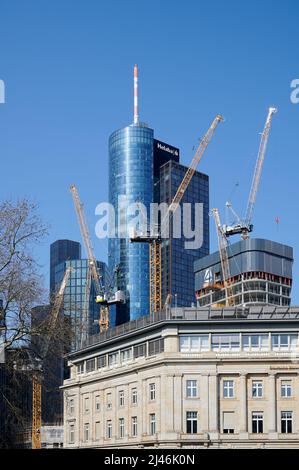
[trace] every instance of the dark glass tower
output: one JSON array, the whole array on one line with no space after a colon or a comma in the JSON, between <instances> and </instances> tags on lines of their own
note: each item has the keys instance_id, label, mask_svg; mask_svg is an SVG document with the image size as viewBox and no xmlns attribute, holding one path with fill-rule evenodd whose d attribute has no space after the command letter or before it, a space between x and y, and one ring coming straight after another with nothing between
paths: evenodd
<instances>
[{"instance_id":1,"label":"dark glass tower","mask_svg":"<svg viewBox=\"0 0 299 470\"><path fill-rule=\"evenodd\" d=\"M153 200L153 130L142 124L138 123L116 131L109 137L109 201L114 207L116 219L116 229L119 225L119 211L120 197L127 204L140 202L144 204L149 214L150 205ZM116 323L120 323L140 317L149 313L149 246L145 243L130 243L129 238L121 238L117 232L116 237L109 239L108 254L109 269L112 273L115 267L119 266L118 287L126 293L127 301L125 305L119 307L116 317Z\"/></svg>"},{"instance_id":2,"label":"dark glass tower","mask_svg":"<svg viewBox=\"0 0 299 470\"><path fill-rule=\"evenodd\" d=\"M191 224L190 228L194 229L194 203L203 203L203 218L202 233L203 241L201 247L194 249L187 249L184 242L189 241L183 235L183 218L181 226L182 238L171 238L162 242L162 305L164 305L168 293L172 293L172 306L191 306L191 304L196 302L195 291L194 262L198 259L209 254L209 180L208 176L196 171L182 199L181 204L187 203L191 203ZM166 202L170 204L185 174L187 168L176 161L172 159L160 167L159 192L159 202Z\"/></svg>"},{"instance_id":3,"label":"dark glass tower","mask_svg":"<svg viewBox=\"0 0 299 470\"><path fill-rule=\"evenodd\" d=\"M55 286L55 267L62 262L69 260L76 260L81 259L81 247L80 243L75 241L65 239L63 240L57 240L50 245L50 293L53 293Z\"/></svg>"}]
</instances>

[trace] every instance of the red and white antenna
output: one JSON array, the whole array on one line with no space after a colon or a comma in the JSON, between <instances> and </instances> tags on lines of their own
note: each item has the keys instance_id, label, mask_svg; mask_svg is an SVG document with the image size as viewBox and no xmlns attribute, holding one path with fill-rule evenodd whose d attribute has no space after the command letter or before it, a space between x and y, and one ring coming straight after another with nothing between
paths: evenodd
<instances>
[{"instance_id":1,"label":"red and white antenna","mask_svg":"<svg viewBox=\"0 0 299 470\"><path fill-rule=\"evenodd\" d=\"M138 105L138 66L136 63L134 66L134 123L136 126L139 122Z\"/></svg>"}]
</instances>

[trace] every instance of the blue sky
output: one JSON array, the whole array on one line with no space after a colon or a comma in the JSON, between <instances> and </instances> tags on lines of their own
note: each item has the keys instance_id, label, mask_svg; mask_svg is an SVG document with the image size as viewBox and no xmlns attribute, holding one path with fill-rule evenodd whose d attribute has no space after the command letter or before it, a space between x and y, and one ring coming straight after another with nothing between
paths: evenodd
<instances>
[{"instance_id":1,"label":"blue sky","mask_svg":"<svg viewBox=\"0 0 299 470\"><path fill-rule=\"evenodd\" d=\"M49 272L49 244L57 238L81 239L69 187L74 181L85 204L86 215L93 237L96 256L106 259L106 243L95 238L93 228L97 220L94 211L98 203L107 200L108 159L107 140L112 131L132 122L133 102L133 65L138 62L140 70L140 117L155 129L155 137L180 147L182 163L188 164L192 157L192 147L207 129L216 113L222 113L226 119L220 126L198 169L210 175L210 207L218 207L225 221L225 202L231 194L235 209L241 213L245 210L260 137L269 105L274 105L280 110L274 117L254 217L254 235L293 245L295 254L293 303L299 303L298 284L299 274L298 203L299 143L298 138L299 106L290 102L290 81L299 77L298 40L299 3L295 0L276 1L272 0L244 2L237 1L167 0L136 1L76 0L0 0L0 78L6 83L6 103L0 106L0 141L1 175L0 198L29 196L38 203L43 219L50 224L50 235L36 251L47 283ZM217 248L215 229L211 219L211 251ZM280 218L279 226L275 222L276 217ZM233 191L236 181L240 185Z\"/></svg>"}]
</instances>

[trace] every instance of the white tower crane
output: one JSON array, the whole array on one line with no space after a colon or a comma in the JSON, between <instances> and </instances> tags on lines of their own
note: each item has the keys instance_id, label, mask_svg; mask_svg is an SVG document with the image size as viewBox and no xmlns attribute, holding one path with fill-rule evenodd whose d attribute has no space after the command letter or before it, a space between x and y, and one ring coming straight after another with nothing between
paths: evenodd
<instances>
[{"instance_id":1,"label":"white tower crane","mask_svg":"<svg viewBox=\"0 0 299 470\"><path fill-rule=\"evenodd\" d=\"M237 220L236 224L230 225L223 225L223 231L226 237L236 234L240 233L243 239L247 239L249 234L253 229L252 219L254 207L256 201L257 193L260 181L262 170L270 129L273 114L277 112L277 109L273 107L269 107L268 113L264 129L262 133L255 169L248 201L246 213L244 219L239 218L233 209L231 203L227 201L226 205L233 213Z\"/></svg>"}]
</instances>

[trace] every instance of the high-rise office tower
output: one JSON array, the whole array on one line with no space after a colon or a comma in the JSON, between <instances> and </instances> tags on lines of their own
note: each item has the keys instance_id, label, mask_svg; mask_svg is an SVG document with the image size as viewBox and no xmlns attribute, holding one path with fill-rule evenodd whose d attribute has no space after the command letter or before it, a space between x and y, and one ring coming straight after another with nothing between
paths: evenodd
<instances>
[{"instance_id":1,"label":"high-rise office tower","mask_svg":"<svg viewBox=\"0 0 299 470\"><path fill-rule=\"evenodd\" d=\"M90 284L90 291L88 297L86 291L88 271L88 259L82 259L80 260L68 260L61 263L56 266L54 272L55 290L60 286L65 272L68 267L74 268L70 274L64 293L63 305L65 317L69 318L72 332L71 345L72 350L82 347L82 340L89 335L99 333L99 324L98 324L100 309L99 305L95 301L96 293L94 283L92 278ZM103 284L107 283L107 265L103 262L97 260L97 266L99 274L103 281ZM87 297L88 299L88 307L86 303Z\"/></svg>"},{"instance_id":2,"label":"high-rise office tower","mask_svg":"<svg viewBox=\"0 0 299 470\"><path fill-rule=\"evenodd\" d=\"M168 294L172 294L172 306L191 306L196 301L195 292L194 261L209 254L209 180L208 176L196 171L181 201L180 224L181 237L175 237L171 231L169 240L162 241L162 304L163 306ZM160 174L159 183L160 189L159 202L166 202L170 204L185 174L187 168L174 160L170 160L160 167ZM195 202L203 205L198 207L199 213L195 223ZM190 215L185 211L187 204L190 204ZM191 233L196 231L196 235Z\"/></svg>"},{"instance_id":3,"label":"high-rise office tower","mask_svg":"<svg viewBox=\"0 0 299 470\"><path fill-rule=\"evenodd\" d=\"M54 271L56 266L62 262L69 260L77 260L81 259L81 247L80 243L72 240L62 239L64 240L57 240L50 245L50 293L52 294L54 290L55 284L55 276Z\"/></svg>"},{"instance_id":4,"label":"high-rise office tower","mask_svg":"<svg viewBox=\"0 0 299 470\"><path fill-rule=\"evenodd\" d=\"M179 164L179 149L159 140L154 139L154 131L145 124L140 122L138 113L137 74L137 66L134 66L134 120L132 124L112 133L109 139L109 202L113 205L115 214L115 228L121 228L121 208L132 203L142 203L150 216L150 203L169 202L184 175L186 168ZM130 243L129 234L120 234L116 233L116 237L110 238L108 244L108 258L109 268L111 272L118 266L118 283L117 288L125 292L127 301L125 305L116 306L116 324L135 319L141 316L149 314L149 248L147 243ZM176 240L173 245L167 247L167 242L163 243L162 249L166 257L162 270L163 301L170 289L179 306L186 302L189 306L195 299L193 260L208 253L209 235L207 223L205 227L204 243L201 249L188 254L184 247L184 240ZM208 177L196 173L183 201L194 202L204 202L204 220L207 222L208 210ZM188 274L179 281L175 280L181 270L181 265ZM174 257L172 267L168 267L170 256ZM169 184L171 180L171 193L168 192Z\"/></svg>"}]
</instances>

